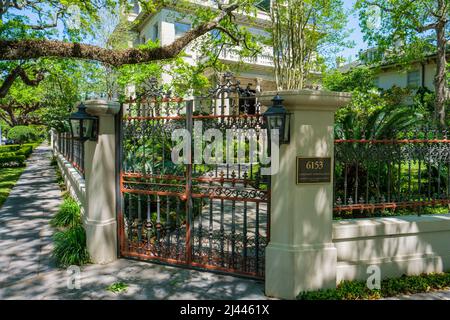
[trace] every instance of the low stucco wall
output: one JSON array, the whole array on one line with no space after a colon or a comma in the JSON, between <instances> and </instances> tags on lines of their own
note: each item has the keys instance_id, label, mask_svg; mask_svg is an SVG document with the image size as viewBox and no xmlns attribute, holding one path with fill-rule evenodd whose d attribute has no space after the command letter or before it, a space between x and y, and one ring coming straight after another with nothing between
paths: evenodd
<instances>
[{"instance_id":1,"label":"low stucco wall","mask_svg":"<svg viewBox=\"0 0 450 320\"><path fill-rule=\"evenodd\" d=\"M367 267L371 265L380 266L382 278L396 277L405 274L415 274L446 271L450 270L450 214L445 215L410 216L386 218L358 219L333 222L333 242L337 250L337 283L343 280L364 280L368 279Z\"/></svg>"},{"instance_id":2,"label":"low stucco wall","mask_svg":"<svg viewBox=\"0 0 450 320\"><path fill-rule=\"evenodd\" d=\"M85 211L86 205L86 191L85 180L73 166L70 162L65 159L61 154L55 151L55 155L57 160L58 166L64 179L67 189L72 197L79 203L81 207L81 212L83 216Z\"/></svg>"}]
</instances>

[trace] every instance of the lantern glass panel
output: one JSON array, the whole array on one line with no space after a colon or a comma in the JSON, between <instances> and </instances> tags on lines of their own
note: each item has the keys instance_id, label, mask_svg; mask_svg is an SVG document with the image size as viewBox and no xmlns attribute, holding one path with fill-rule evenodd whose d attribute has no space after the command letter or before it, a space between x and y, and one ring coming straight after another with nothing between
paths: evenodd
<instances>
[{"instance_id":1,"label":"lantern glass panel","mask_svg":"<svg viewBox=\"0 0 450 320\"><path fill-rule=\"evenodd\" d=\"M80 138L81 128L81 120L77 119L72 119L70 120L71 126L72 134L74 138Z\"/></svg>"},{"instance_id":2,"label":"lantern glass panel","mask_svg":"<svg viewBox=\"0 0 450 320\"><path fill-rule=\"evenodd\" d=\"M290 139L290 118L291 114L289 113L288 112L285 116L284 129L283 143L289 143Z\"/></svg>"},{"instance_id":3,"label":"lantern glass panel","mask_svg":"<svg viewBox=\"0 0 450 320\"><path fill-rule=\"evenodd\" d=\"M81 138L90 139L94 136L93 135L94 119L86 119L84 120L83 129L83 137Z\"/></svg>"},{"instance_id":4,"label":"lantern glass panel","mask_svg":"<svg viewBox=\"0 0 450 320\"><path fill-rule=\"evenodd\" d=\"M269 125L269 129L273 130L276 129L280 130L282 127L282 116L278 115L272 115L268 116Z\"/></svg>"}]
</instances>

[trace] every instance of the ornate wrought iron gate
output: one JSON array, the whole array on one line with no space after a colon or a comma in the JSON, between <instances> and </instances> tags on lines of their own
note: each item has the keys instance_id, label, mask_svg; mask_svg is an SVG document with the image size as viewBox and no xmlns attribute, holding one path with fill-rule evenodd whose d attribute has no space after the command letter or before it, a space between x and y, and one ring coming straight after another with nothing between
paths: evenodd
<instances>
[{"instance_id":1,"label":"ornate wrought iron gate","mask_svg":"<svg viewBox=\"0 0 450 320\"><path fill-rule=\"evenodd\" d=\"M171 153L177 142L171 139L174 129L187 129L193 139L202 134L194 129L194 122L201 122L204 131L211 128L220 130L225 138L227 129L233 133L248 129L259 139L264 131L260 108L250 90L241 88L238 83L234 85L229 77L206 97L189 100L177 99L163 93L154 80L144 94L133 100L127 101L122 107L120 142L120 181L119 226L120 252L122 256L221 271L260 278L264 277L264 251L269 239L270 205L270 177L261 175L262 164L253 162L231 164L227 163L206 164L200 163L176 164L172 162ZM248 142L244 139L244 146L248 150ZM202 141L200 151L206 145ZM197 146L192 140L193 150Z\"/></svg>"}]
</instances>

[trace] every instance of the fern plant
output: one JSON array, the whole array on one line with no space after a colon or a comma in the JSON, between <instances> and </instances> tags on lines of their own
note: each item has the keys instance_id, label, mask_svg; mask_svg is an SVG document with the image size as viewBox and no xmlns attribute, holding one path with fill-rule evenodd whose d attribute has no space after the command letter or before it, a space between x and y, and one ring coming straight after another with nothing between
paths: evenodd
<instances>
[{"instance_id":1,"label":"fern plant","mask_svg":"<svg viewBox=\"0 0 450 320\"><path fill-rule=\"evenodd\" d=\"M78 225L69 228L65 230L55 233L54 238L54 245L53 256L56 260L57 265L61 267L67 267L71 265L81 265L89 263L90 259L86 244L86 234L84 229L82 225Z\"/></svg>"},{"instance_id":2,"label":"fern plant","mask_svg":"<svg viewBox=\"0 0 450 320\"><path fill-rule=\"evenodd\" d=\"M414 110L409 106L400 106L396 107L385 107L374 111L368 115L361 116L351 110L346 110L344 116L339 119L335 125L335 136L339 139L372 139L395 138L395 132L399 132L412 129L418 127L424 119L422 114Z\"/></svg>"},{"instance_id":3,"label":"fern plant","mask_svg":"<svg viewBox=\"0 0 450 320\"><path fill-rule=\"evenodd\" d=\"M81 225L81 220L80 207L76 201L72 197L68 197L64 199L64 200L59 210L50 222L51 226L63 228L68 227L72 227L76 226Z\"/></svg>"}]
</instances>

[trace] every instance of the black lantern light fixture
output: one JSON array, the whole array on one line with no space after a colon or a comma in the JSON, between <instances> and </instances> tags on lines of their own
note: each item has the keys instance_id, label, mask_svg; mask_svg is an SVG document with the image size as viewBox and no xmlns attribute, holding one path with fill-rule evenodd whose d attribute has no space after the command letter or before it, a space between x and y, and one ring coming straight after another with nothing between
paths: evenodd
<instances>
[{"instance_id":1,"label":"black lantern light fixture","mask_svg":"<svg viewBox=\"0 0 450 320\"><path fill-rule=\"evenodd\" d=\"M79 140L83 142L87 140L91 140L95 141L97 138L98 118L87 113L86 110L86 106L82 103L80 103L77 111L71 114L69 118L72 137Z\"/></svg>"},{"instance_id":2,"label":"black lantern light fixture","mask_svg":"<svg viewBox=\"0 0 450 320\"><path fill-rule=\"evenodd\" d=\"M278 130L279 134L279 144L288 144L290 141L290 121L291 113L287 112L285 108L281 103L285 100L278 94L272 99L273 105L269 107L267 111L263 113L263 116L267 127L269 139L271 139L271 130Z\"/></svg>"}]
</instances>

